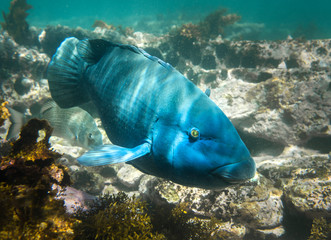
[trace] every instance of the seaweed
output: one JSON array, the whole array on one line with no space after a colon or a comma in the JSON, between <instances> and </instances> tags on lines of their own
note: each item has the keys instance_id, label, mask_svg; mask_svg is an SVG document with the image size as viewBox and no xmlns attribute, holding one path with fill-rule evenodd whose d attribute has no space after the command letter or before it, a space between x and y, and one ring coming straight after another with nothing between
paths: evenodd
<instances>
[{"instance_id":1,"label":"seaweed","mask_svg":"<svg viewBox=\"0 0 331 240\"><path fill-rule=\"evenodd\" d=\"M126 239L158 239L160 240L165 239L164 235L153 232L153 228L150 217L147 213L147 207L146 203L134 197L129 198L125 193L121 192L116 195L110 195L101 197L91 206L89 211L77 210L75 217L81 222L75 226L75 239L119 239L117 240Z\"/></svg>"},{"instance_id":2,"label":"seaweed","mask_svg":"<svg viewBox=\"0 0 331 240\"><path fill-rule=\"evenodd\" d=\"M197 24L190 23L184 24L180 27L170 32L170 41L173 46L175 51L177 51L184 57L192 60L192 63L196 65L200 63L201 59L201 48L209 39L213 39L219 36L220 34L224 36L226 27L233 24L241 19L241 16L234 14L227 14L226 16L227 9L221 8L212 13L207 16L204 20Z\"/></svg>"},{"instance_id":3,"label":"seaweed","mask_svg":"<svg viewBox=\"0 0 331 240\"><path fill-rule=\"evenodd\" d=\"M67 171L67 168L55 162L60 156L59 154L50 150L48 140L50 136L52 129L46 120L42 120L32 119L23 127L19 139L13 143L12 149L8 155L0 158L0 232L0 239L72 239L73 235L72 226L76 220L71 218L66 214L63 200L56 199L58 190L70 184L70 178Z\"/></svg>"},{"instance_id":4,"label":"seaweed","mask_svg":"<svg viewBox=\"0 0 331 240\"><path fill-rule=\"evenodd\" d=\"M314 218L313 221L311 229L311 232L309 237L308 240L323 240L330 239L331 235L331 223L328 223L326 219L322 217L323 218Z\"/></svg>"},{"instance_id":5,"label":"seaweed","mask_svg":"<svg viewBox=\"0 0 331 240\"><path fill-rule=\"evenodd\" d=\"M214 239L218 239L215 235L220 236L224 232L219 232L215 234L217 225L219 223L217 219L213 217L209 220L205 219L205 220L199 218L195 216L189 208L187 203L184 202L174 206L168 205L160 207L161 206L153 206L150 208L150 212L152 219L152 223L156 231L157 231L165 235L167 240L188 239L195 240Z\"/></svg>"},{"instance_id":6,"label":"seaweed","mask_svg":"<svg viewBox=\"0 0 331 240\"><path fill-rule=\"evenodd\" d=\"M205 222L200 219L196 217L192 217L186 204L184 203L178 205L172 209L171 214L168 219L168 221L172 226L173 235L174 239L199 239L203 240L204 239L208 240L209 239L213 239L211 235L213 228L213 222Z\"/></svg>"},{"instance_id":7,"label":"seaweed","mask_svg":"<svg viewBox=\"0 0 331 240\"><path fill-rule=\"evenodd\" d=\"M226 8L221 8L210 14L198 25L202 35L206 38L210 38L211 39L215 38L219 35L224 35L225 33L224 31L226 27L233 24L241 19L241 16L240 16L236 14L230 14L224 15L228 12Z\"/></svg>"},{"instance_id":8,"label":"seaweed","mask_svg":"<svg viewBox=\"0 0 331 240\"><path fill-rule=\"evenodd\" d=\"M115 26L111 24L107 24L107 23L101 20L95 20L94 24L91 26L94 28L98 28L96 27L103 28L109 30L116 30L116 27Z\"/></svg>"},{"instance_id":9,"label":"seaweed","mask_svg":"<svg viewBox=\"0 0 331 240\"><path fill-rule=\"evenodd\" d=\"M88 212L82 209L78 209L75 214L75 218L80 222L74 226L75 239L161 239L175 240L180 239L202 240L205 239L223 239L222 237L228 234L222 231L216 231L216 227L219 221L214 218L210 220L203 220L193 216L185 203L179 204L175 206L163 205L162 207L153 205L135 197L128 197L128 195L120 191L117 195L107 195L99 198L90 206Z\"/></svg>"},{"instance_id":10,"label":"seaweed","mask_svg":"<svg viewBox=\"0 0 331 240\"><path fill-rule=\"evenodd\" d=\"M17 43L22 44L29 42L31 39L31 33L29 30L29 26L26 20L26 19L28 15L27 11L31 9L32 7L31 5L27 4L26 0L12 0L10 4L10 10L8 14L4 12L2 12L3 17L5 22L1 22L1 25L3 29L7 31L10 36L12 36Z\"/></svg>"},{"instance_id":11,"label":"seaweed","mask_svg":"<svg viewBox=\"0 0 331 240\"><path fill-rule=\"evenodd\" d=\"M178 29L174 31L170 32L170 41L175 51L179 52L183 57L191 60L193 64L197 65L200 63L201 59L201 49L200 42L202 41L202 37L201 32L198 26L194 24L190 23L182 25L179 29Z\"/></svg>"},{"instance_id":12,"label":"seaweed","mask_svg":"<svg viewBox=\"0 0 331 240\"><path fill-rule=\"evenodd\" d=\"M2 101L1 99L0 103L1 101L0 108L0 127L4 124L5 120L9 118L10 116L10 114L7 108L6 109L6 105L9 103L6 101Z\"/></svg>"},{"instance_id":13,"label":"seaweed","mask_svg":"<svg viewBox=\"0 0 331 240\"><path fill-rule=\"evenodd\" d=\"M100 27L98 28L114 31L119 31L117 32L127 37L129 36L133 36L134 31L133 28L129 27L125 27L125 28L121 26L121 25L117 27L111 24L107 24L107 23L101 20L95 20L94 24L91 26L94 28Z\"/></svg>"}]
</instances>

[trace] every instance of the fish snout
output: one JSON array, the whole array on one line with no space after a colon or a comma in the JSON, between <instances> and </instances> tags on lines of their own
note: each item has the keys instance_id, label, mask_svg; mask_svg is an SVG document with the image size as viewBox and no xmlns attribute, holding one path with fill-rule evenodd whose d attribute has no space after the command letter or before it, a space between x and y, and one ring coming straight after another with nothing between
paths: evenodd
<instances>
[{"instance_id":1,"label":"fish snout","mask_svg":"<svg viewBox=\"0 0 331 240\"><path fill-rule=\"evenodd\" d=\"M251 157L247 157L238 162L227 164L229 165L224 165L217 168L212 171L211 172L212 175L217 177L228 183L233 184L240 183L248 180L254 177L256 172L256 167L255 162Z\"/></svg>"}]
</instances>

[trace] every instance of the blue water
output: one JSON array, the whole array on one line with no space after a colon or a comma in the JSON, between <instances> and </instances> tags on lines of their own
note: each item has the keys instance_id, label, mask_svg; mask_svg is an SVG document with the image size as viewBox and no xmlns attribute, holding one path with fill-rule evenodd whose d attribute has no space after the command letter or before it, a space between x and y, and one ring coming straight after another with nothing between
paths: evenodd
<instances>
[{"instance_id":1,"label":"blue water","mask_svg":"<svg viewBox=\"0 0 331 240\"><path fill-rule=\"evenodd\" d=\"M258 0L233 0L229 1L223 0L161 0L127 0L123 1L105 0L96 1L88 0L60 0L54 1L32 0L26 1L34 7L29 12L28 21L30 25L41 27L59 24L75 27L79 26L85 28L91 29L94 20L101 20L114 25L131 26L137 31L155 32L155 27L164 32L168 31L172 25L176 25L187 22L198 22L211 12L221 6L228 8L230 13L235 13L242 16L240 23L256 23L265 24L261 34L255 38L259 39L283 39L290 35L304 35L307 39L316 38L331 38L331 1L327 0L318 0L314 1L300 0L276 0L272 1ZM8 12L10 0L1 0L0 5L1 10Z\"/></svg>"}]
</instances>

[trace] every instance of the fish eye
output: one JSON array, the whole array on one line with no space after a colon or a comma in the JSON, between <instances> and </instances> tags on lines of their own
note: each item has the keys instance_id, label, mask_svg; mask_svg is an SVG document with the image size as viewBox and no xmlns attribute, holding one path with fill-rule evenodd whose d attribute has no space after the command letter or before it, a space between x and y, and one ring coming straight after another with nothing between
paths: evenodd
<instances>
[{"instance_id":1,"label":"fish eye","mask_svg":"<svg viewBox=\"0 0 331 240\"><path fill-rule=\"evenodd\" d=\"M93 134L91 133L89 133L87 137L88 145L91 145L95 143L95 139L93 138Z\"/></svg>"},{"instance_id":2,"label":"fish eye","mask_svg":"<svg viewBox=\"0 0 331 240\"><path fill-rule=\"evenodd\" d=\"M195 128L192 128L190 131L190 138L193 140L197 140L199 138L200 134L199 129Z\"/></svg>"},{"instance_id":3,"label":"fish eye","mask_svg":"<svg viewBox=\"0 0 331 240\"><path fill-rule=\"evenodd\" d=\"M89 140L93 139L93 137L92 133L90 133L89 132L88 137Z\"/></svg>"}]
</instances>

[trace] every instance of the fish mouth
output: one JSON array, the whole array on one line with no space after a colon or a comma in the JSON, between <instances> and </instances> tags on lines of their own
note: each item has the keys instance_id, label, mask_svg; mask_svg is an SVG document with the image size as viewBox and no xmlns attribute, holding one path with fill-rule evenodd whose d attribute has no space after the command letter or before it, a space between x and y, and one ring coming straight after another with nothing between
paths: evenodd
<instances>
[{"instance_id":1,"label":"fish mouth","mask_svg":"<svg viewBox=\"0 0 331 240\"><path fill-rule=\"evenodd\" d=\"M249 179L235 179L218 173L218 171L219 171L224 167L220 167L210 172L211 175L217 178L223 182L224 182L229 185L232 185L241 183L246 181Z\"/></svg>"},{"instance_id":2,"label":"fish mouth","mask_svg":"<svg viewBox=\"0 0 331 240\"><path fill-rule=\"evenodd\" d=\"M253 177L254 177L255 173L255 164L254 160L250 158L250 159L233 163L231 163L217 167L210 171L210 174L215 177L230 185L242 183L247 181Z\"/></svg>"}]
</instances>

